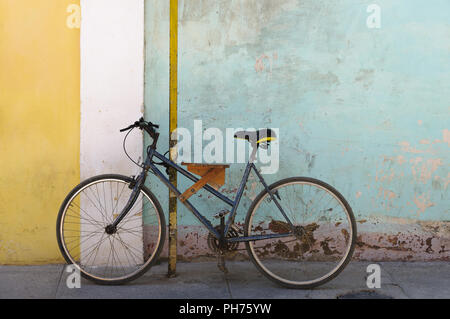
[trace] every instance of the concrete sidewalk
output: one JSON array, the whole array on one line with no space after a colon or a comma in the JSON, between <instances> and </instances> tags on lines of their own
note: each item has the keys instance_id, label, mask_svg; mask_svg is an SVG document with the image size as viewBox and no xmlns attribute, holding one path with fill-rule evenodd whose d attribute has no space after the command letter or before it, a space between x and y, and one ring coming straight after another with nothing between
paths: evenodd
<instances>
[{"instance_id":1,"label":"concrete sidewalk","mask_svg":"<svg viewBox=\"0 0 450 319\"><path fill-rule=\"evenodd\" d=\"M155 266L142 277L128 284L120 286L101 286L82 279L80 288L69 289L66 285L68 273L64 272L64 265L25 266L0 266L0 298L166 298L172 299L199 298L259 298L270 299L311 298L375 298L450 298L450 262L381 262L381 289L368 289L366 285L367 267L371 262L351 262L343 272L334 280L313 290L295 290L282 288L274 284L259 273L250 261L226 263L230 273L226 275L220 272L214 262L182 263L177 264L177 278L166 278L167 266L165 262Z\"/></svg>"}]
</instances>

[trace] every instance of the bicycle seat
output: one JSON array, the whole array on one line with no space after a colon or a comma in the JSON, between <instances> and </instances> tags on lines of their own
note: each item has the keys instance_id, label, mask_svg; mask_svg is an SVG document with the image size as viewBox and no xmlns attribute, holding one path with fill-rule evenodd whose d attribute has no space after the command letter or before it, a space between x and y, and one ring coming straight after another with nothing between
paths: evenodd
<instances>
[{"instance_id":1,"label":"bicycle seat","mask_svg":"<svg viewBox=\"0 0 450 319\"><path fill-rule=\"evenodd\" d=\"M234 138L239 139L244 139L248 141L252 144L257 144L257 145L264 142L268 142L272 141L276 139L276 135L274 131L270 129L260 129L262 130L254 131L241 131L235 132L234 137Z\"/></svg>"}]
</instances>

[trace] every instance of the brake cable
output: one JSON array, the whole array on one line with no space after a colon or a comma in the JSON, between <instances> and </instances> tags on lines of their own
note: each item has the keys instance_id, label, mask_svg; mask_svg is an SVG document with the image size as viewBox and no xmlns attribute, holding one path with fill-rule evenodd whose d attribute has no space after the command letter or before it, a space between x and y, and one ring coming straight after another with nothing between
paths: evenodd
<instances>
[{"instance_id":1,"label":"brake cable","mask_svg":"<svg viewBox=\"0 0 450 319\"><path fill-rule=\"evenodd\" d=\"M123 149L126 155L133 163L141 168L145 168L144 167L143 165L138 163L133 160L127 152L126 149L126 140L128 136L134 129L134 127L130 129L125 136L123 142Z\"/></svg>"},{"instance_id":2,"label":"brake cable","mask_svg":"<svg viewBox=\"0 0 450 319\"><path fill-rule=\"evenodd\" d=\"M126 150L126 141L128 137L129 134L133 131L136 126L132 127L129 127L123 130L129 129L127 133L124 138L123 143L123 148L124 152L129 159L136 165L141 168L145 169L145 166L142 164L140 164L133 160ZM156 162L152 160L152 163L156 165L160 165L165 167L166 169L166 173L169 174L169 170L170 166L164 162ZM169 150L165 152L163 156L165 157L167 153L169 153L170 150ZM149 148L150 146L151 145L147 146L147 153L148 155ZM154 174L151 170L150 172L153 174Z\"/></svg>"}]
</instances>

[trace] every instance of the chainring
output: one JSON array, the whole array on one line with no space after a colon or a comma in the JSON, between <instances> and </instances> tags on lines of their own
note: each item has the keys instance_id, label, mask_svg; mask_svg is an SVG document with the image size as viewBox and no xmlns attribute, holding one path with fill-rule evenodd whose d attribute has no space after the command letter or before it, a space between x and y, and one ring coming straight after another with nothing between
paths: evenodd
<instances>
[{"instance_id":1,"label":"chainring","mask_svg":"<svg viewBox=\"0 0 450 319\"><path fill-rule=\"evenodd\" d=\"M207 238L207 242L209 249L215 253L217 253L220 251L219 246L219 240L216 238L210 233L209 233ZM239 246L239 242L227 242L225 245L225 252L229 252L237 250L238 246ZM231 225L231 226L226 237L227 238L239 237L239 234L237 226L233 225ZM220 226L216 226L215 228L219 233L220 231Z\"/></svg>"}]
</instances>

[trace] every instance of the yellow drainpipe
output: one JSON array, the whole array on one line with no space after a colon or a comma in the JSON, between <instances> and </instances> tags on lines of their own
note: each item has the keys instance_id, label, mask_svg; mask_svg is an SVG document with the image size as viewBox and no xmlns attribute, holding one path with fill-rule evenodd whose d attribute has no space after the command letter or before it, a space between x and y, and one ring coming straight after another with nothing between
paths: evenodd
<instances>
[{"instance_id":1,"label":"yellow drainpipe","mask_svg":"<svg viewBox=\"0 0 450 319\"><path fill-rule=\"evenodd\" d=\"M176 139L172 137L172 133L177 127L177 75L178 29L178 0L170 0L170 64L169 93L169 109L170 113L169 128L169 135L170 159L175 161L176 151ZM177 198L174 192L169 190L169 252L168 277L174 277L176 273L177 247ZM175 169L169 169L169 181L175 186L177 186L177 175Z\"/></svg>"}]
</instances>

